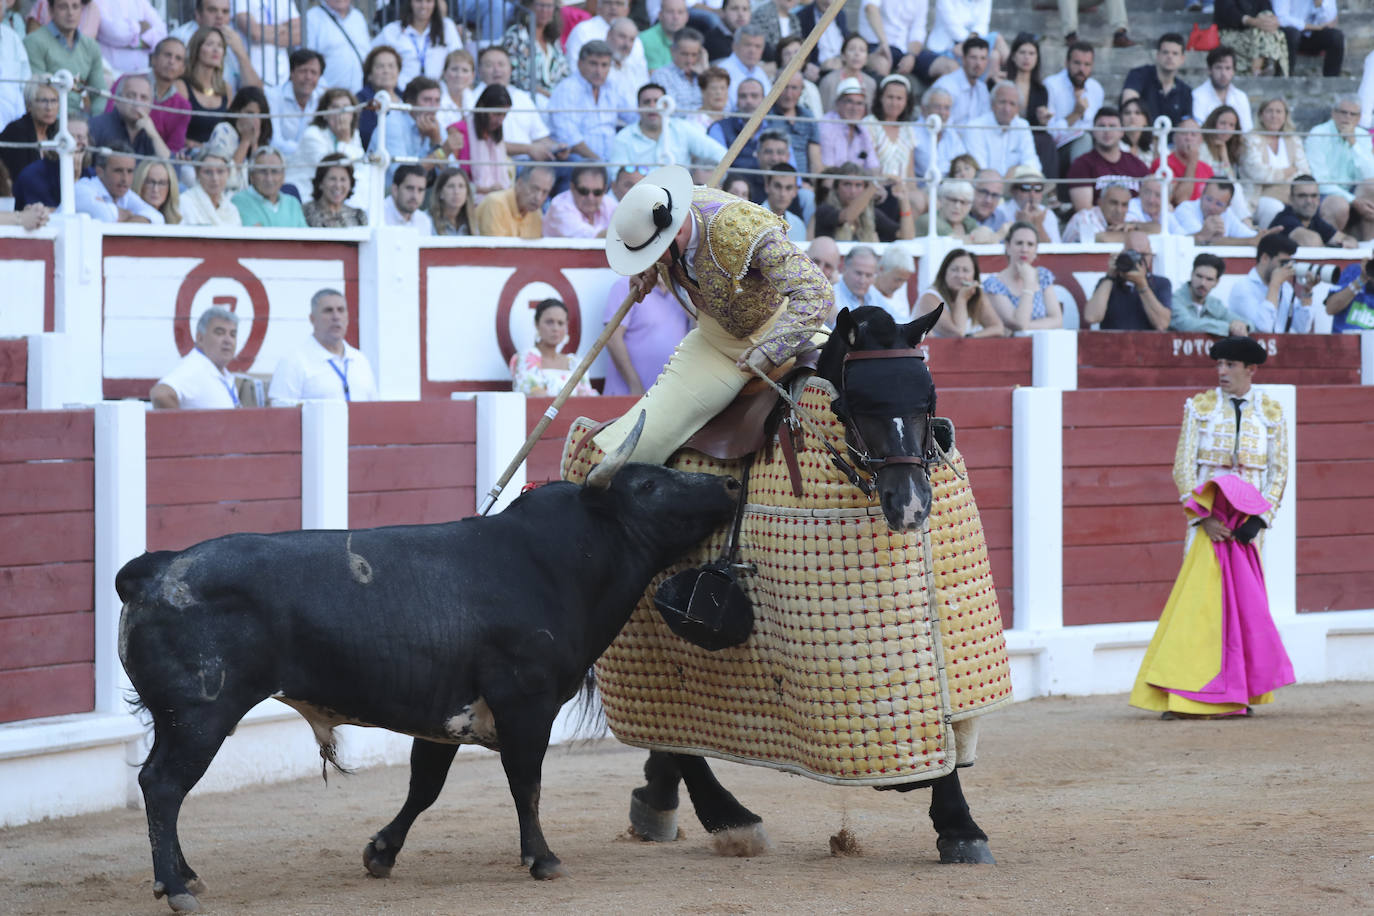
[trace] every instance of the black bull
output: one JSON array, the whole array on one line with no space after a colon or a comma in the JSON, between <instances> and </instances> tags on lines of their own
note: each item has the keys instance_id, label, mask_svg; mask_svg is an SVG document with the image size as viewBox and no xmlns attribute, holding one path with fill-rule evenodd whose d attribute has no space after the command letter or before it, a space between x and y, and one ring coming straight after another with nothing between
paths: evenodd
<instances>
[{"instance_id":1,"label":"black bull","mask_svg":"<svg viewBox=\"0 0 1374 916\"><path fill-rule=\"evenodd\" d=\"M537 820L541 769L554 719L561 705L576 694L593 662L620 631L652 577L732 516L740 485L732 479L625 462L624 446L580 486L558 482L525 494L499 515L439 525L224 536L178 552L147 553L125 565L115 583L123 603L119 655L153 723L154 743L140 774L152 848L155 896L167 895L173 910L196 910L203 885L182 854L176 830L181 804L243 715L265 698L277 697L309 719L327 761L333 758L332 727L346 723L377 726L415 736L411 793L398 817L375 837L364 855L373 874L387 873L414 817L437 797L456 747L469 742L499 750L519 818L521 855L535 877L553 877L561 871Z\"/></svg>"}]
</instances>

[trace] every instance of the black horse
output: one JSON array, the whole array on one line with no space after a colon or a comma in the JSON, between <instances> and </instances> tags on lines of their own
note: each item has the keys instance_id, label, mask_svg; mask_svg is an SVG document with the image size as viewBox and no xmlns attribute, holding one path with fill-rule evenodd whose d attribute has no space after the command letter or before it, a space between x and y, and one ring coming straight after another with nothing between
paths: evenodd
<instances>
[{"instance_id":1,"label":"black horse","mask_svg":"<svg viewBox=\"0 0 1374 916\"><path fill-rule=\"evenodd\" d=\"M820 356L816 374L830 382L838 393L831 410L844 422L852 461L872 474L884 516L893 531L919 530L932 508L929 462L935 457L934 424L936 393L931 375L915 349L938 319L941 308L901 326L882 309L863 307L852 312L841 310L833 333ZM768 847L760 817L744 806L716 780L705 757L652 750L644 768L646 784L632 791L631 824L637 833L648 840L675 840L679 787L684 782L700 823L716 839L718 848L735 855L755 855ZM971 816L956 770L930 782L932 793L929 815L937 834L937 846L941 863L995 863L986 836ZM881 788L904 792L925 786L922 782Z\"/></svg>"}]
</instances>

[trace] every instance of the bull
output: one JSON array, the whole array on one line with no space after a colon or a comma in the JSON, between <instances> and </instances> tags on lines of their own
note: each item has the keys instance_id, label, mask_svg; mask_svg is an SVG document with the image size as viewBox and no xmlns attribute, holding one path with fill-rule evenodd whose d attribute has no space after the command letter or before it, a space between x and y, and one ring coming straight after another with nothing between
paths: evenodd
<instances>
[{"instance_id":1,"label":"bull","mask_svg":"<svg viewBox=\"0 0 1374 916\"><path fill-rule=\"evenodd\" d=\"M442 524L369 529L228 535L179 551L147 553L123 566L115 582L122 604L119 656L152 722L154 743L139 775L152 849L155 897L166 896L173 911L196 911L204 885L182 855L177 830L180 807L236 724L254 705L270 697L288 704L308 719L326 762L335 762L334 727L343 723L384 728L413 736L411 791L400 814L367 845L365 865L375 875L387 875L411 823L437 796L459 745L476 744L499 751L517 812L522 860L535 878L555 878L563 867L546 842L538 817L542 765L555 715L578 691L592 664L622 628L652 578L731 517L741 489L733 479L626 462L643 426L642 415L635 433L580 486L560 481L523 494L499 515Z\"/></svg>"}]
</instances>

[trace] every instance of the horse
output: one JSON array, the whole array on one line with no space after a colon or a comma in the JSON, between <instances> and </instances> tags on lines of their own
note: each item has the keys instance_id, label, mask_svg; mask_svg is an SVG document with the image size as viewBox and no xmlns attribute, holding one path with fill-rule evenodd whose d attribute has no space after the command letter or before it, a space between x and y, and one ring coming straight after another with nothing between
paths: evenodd
<instances>
[{"instance_id":1,"label":"horse","mask_svg":"<svg viewBox=\"0 0 1374 916\"><path fill-rule=\"evenodd\" d=\"M1011 702L1009 667L981 527L949 423L935 416L936 386L917 347L938 318L939 310L900 326L881 308L842 309L808 383L792 383L815 408L827 407L832 452L787 409L771 455L754 457L743 541L745 584L757 608L754 635L742 647L707 653L670 633L652 605L654 582L619 637L597 663L596 674L608 722L619 740L649 749L644 783L630 793L630 826L643 840L676 840L680 784L685 783L698 819L722 855L757 855L769 847L760 819L715 779L705 756L763 765L829 782L905 792L929 784L933 790L929 811L941 863L995 864L986 834L972 817L956 770L976 758L976 715ZM786 659L821 610L848 604L850 632L864 646L837 660L833 651ZM798 713L784 701L805 696L816 706L817 723L849 715L855 731L879 736L858 751L819 726L813 733L795 730L760 750L776 724ZM805 581L805 607L787 609L799 599L782 595L804 567L825 565L819 546L852 537L863 563L845 562L844 575ZM565 445L564 477L575 481L597 459L590 421L578 420ZM677 468L734 474L740 465L722 454L717 461L691 451L691 442L670 463ZM978 658L976 675L958 659L949 662L948 684L927 673L921 652L950 658L963 645ZM809 526L828 512L841 530L814 534L789 528L770 534L769 524ZM720 534L664 577L717 555L725 537ZM931 546L962 559L955 570L930 569ZM925 641L925 649L899 655L892 640ZM798 494L797 468L812 474L807 493ZM802 562L778 565L777 556L788 551L805 555ZM797 758L784 759L791 746L817 740ZM754 680L732 672L762 670ZM925 594L908 609L902 600ZM791 615L794 630L779 635Z\"/></svg>"}]
</instances>

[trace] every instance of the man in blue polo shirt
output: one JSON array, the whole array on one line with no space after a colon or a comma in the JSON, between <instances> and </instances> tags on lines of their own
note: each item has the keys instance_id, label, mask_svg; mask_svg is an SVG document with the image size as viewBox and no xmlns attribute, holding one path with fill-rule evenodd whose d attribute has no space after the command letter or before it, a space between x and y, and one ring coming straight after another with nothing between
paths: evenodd
<instances>
[{"instance_id":1,"label":"man in blue polo shirt","mask_svg":"<svg viewBox=\"0 0 1374 916\"><path fill-rule=\"evenodd\" d=\"M1366 260L1359 264L1353 264L1345 268L1337 282L1337 288L1326 297L1325 304L1326 312L1333 317L1331 332L1336 333L1374 330L1374 261Z\"/></svg>"},{"instance_id":2,"label":"man in blue polo shirt","mask_svg":"<svg viewBox=\"0 0 1374 916\"><path fill-rule=\"evenodd\" d=\"M1183 63L1185 42L1182 36L1176 33L1165 33L1157 42L1156 65L1143 65L1130 70L1125 79L1121 96L1122 103L1138 97L1151 122L1161 114L1166 115L1175 126L1185 117L1192 116L1192 86L1176 77Z\"/></svg>"}]
</instances>

